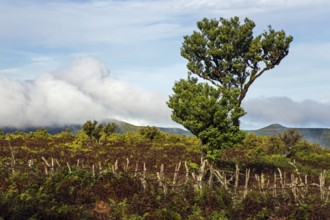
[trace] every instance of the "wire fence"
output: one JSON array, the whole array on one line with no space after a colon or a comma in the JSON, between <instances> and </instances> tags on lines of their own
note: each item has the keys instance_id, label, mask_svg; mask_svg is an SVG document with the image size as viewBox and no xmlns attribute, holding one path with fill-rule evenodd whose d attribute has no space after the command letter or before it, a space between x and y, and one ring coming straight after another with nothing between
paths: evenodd
<instances>
[{"instance_id":1,"label":"wire fence","mask_svg":"<svg viewBox=\"0 0 330 220\"><path fill-rule=\"evenodd\" d=\"M149 171L146 163L138 164L139 163L132 164L128 158L124 162L117 160L113 163L104 163L100 162L90 165L83 164L83 161L78 159L75 163L61 162L54 158L29 159L25 164L19 163L18 164L13 154L11 159L0 165L0 170L8 175L19 173L36 173L46 175L52 175L56 172L60 171L67 170L69 174L74 172L78 169L83 169L89 172L92 176L96 178L107 173L119 174L124 173L139 180L144 191L148 190L148 185L156 183L161 191L166 194L170 191L189 186L194 187L197 191L217 187L221 187L231 192L233 196L245 198L250 191L260 191L271 194L275 197L288 193L292 195L297 202L301 202L308 194L313 193L318 195L321 200L325 203L329 201L330 191L330 186L326 182L326 177L327 171L325 170L320 173L318 177L318 181L313 180L307 175L302 175L299 171L294 162L290 163L294 168L294 172L286 172L278 168L272 174L268 173L251 173L250 169L241 170L237 164L232 171L222 170L214 166L206 160L201 159L199 168L195 169L190 168L186 161L167 167L175 167L174 170L170 170L165 171L165 165L161 164L157 172Z\"/></svg>"}]
</instances>

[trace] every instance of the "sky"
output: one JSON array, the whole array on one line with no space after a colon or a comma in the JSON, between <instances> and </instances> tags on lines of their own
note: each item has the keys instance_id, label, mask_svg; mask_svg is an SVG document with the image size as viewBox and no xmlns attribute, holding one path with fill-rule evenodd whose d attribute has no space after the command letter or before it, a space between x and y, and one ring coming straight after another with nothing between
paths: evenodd
<instances>
[{"instance_id":1,"label":"sky","mask_svg":"<svg viewBox=\"0 0 330 220\"><path fill-rule=\"evenodd\" d=\"M170 117L171 111L166 104L175 81L187 76L186 60L179 55L184 35L189 35L197 28L195 23L205 18L214 18L239 16L243 20L246 16L256 22L255 35L259 34L270 25L276 30L283 30L294 37L289 54L276 68L267 72L255 81L244 101L243 106L247 113L242 119L242 129L254 129L277 123L290 127L330 127L330 1L325 0L109 0L0 0L0 127L11 126L15 127L61 125L112 118L140 125L149 125L179 127Z\"/></svg>"}]
</instances>

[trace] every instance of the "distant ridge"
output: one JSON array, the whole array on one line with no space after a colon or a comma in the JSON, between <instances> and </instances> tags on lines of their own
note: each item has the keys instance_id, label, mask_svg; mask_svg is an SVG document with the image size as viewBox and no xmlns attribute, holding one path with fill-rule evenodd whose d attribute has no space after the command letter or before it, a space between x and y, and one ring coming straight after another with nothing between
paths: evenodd
<instances>
[{"instance_id":1,"label":"distant ridge","mask_svg":"<svg viewBox=\"0 0 330 220\"><path fill-rule=\"evenodd\" d=\"M41 127L43 126L38 127L34 126L21 128L9 127L0 127L0 130L4 131L5 134L9 133L13 133L17 131L28 133L30 132L34 132L42 128L44 128L48 133L53 135L64 131L69 128L72 133L76 133L77 131L82 129L82 124L76 124L74 125L68 125L58 126L60 125L49 126ZM114 123L118 126L116 130L116 133L120 133L121 134L129 132L138 130L140 128L145 127L147 126L138 126L122 121L114 119L106 119L98 122L103 124L110 123ZM156 127L161 131L162 131L166 133L177 134L191 135L192 134L188 131L180 128L162 127Z\"/></svg>"},{"instance_id":2,"label":"distant ridge","mask_svg":"<svg viewBox=\"0 0 330 220\"><path fill-rule=\"evenodd\" d=\"M302 138L312 143L319 144L322 146L330 148L330 129L326 128L293 128L300 132L302 136ZM265 127L257 130L250 130L246 131L249 133L253 133L259 136L277 136L281 133L290 128L286 127L279 124L272 124L270 125Z\"/></svg>"},{"instance_id":3,"label":"distant ridge","mask_svg":"<svg viewBox=\"0 0 330 220\"><path fill-rule=\"evenodd\" d=\"M250 133L254 133L259 136L269 136L278 135L284 131L288 129L288 128L276 123L257 130L246 131Z\"/></svg>"},{"instance_id":4,"label":"distant ridge","mask_svg":"<svg viewBox=\"0 0 330 220\"><path fill-rule=\"evenodd\" d=\"M115 123L118 127L116 130L116 132L121 133L126 133L131 131L135 131L142 127L147 127L145 126L138 126L122 121L121 121L114 119L110 119L102 121L102 123ZM177 134L191 135L192 134L188 131L180 128L162 127L156 127L161 131L162 131L166 133Z\"/></svg>"},{"instance_id":5,"label":"distant ridge","mask_svg":"<svg viewBox=\"0 0 330 220\"><path fill-rule=\"evenodd\" d=\"M302 134L302 138L312 143L319 144L325 147L330 148L330 129L326 128L294 128ZM64 131L69 128L71 132L75 133L82 128L82 125L75 124L77 125L50 126L44 127L28 127L22 128L6 127L0 128L5 134L14 132L19 131L27 133L36 131L41 128L45 129L51 134L56 134ZM259 136L277 136L289 128L276 123L270 125L260 129L256 130L246 130L247 133L253 133ZM135 131L144 126L137 126L126 122L113 119L102 120L101 123L109 123L113 122L119 126L116 130L117 133L126 133L131 131ZM160 127L156 127L160 130L167 133L175 134L192 135L189 131L180 128Z\"/></svg>"},{"instance_id":6,"label":"distant ridge","mask_svg":"<svg viewBox=\"0 0 330 220\"><path fill-rule=\"evenodd\" d=\"M276 124L272 124L266 127L262 128L263 129L275 129L273 130L287 129L287 128L279 124L275 123Z\"/></svg>"}]
</instances>

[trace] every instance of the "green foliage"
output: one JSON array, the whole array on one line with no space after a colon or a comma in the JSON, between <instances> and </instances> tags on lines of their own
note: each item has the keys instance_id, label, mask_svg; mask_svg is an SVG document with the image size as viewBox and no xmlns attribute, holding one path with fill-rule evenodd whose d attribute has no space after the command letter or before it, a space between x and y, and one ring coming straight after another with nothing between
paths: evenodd
<instances>
[{"instance_id":1,"label":"green foliage","mask_svg":"<svg viewBox=\"0 0 330 220\"><path fill-rule=\"evenodd\" d=\"M184 37L184 41L181 50L181 55L188 60L187 67L191 73L209 81L218 86L224 87L228 89L235 88L239 89L240 94L237 101L239 107L248 90L250 85L260 76L266 71L271 69L280 64L281 60L289 53L289 46L293 39L291 36L287 36L283 30L278 32L270 27L259 35L254 35L253 30L256 24L251 20L246 17L242 25L238 17L234 17L229 19L220 18L219 20L205 18L197 24L199 31L194 31L192 35Z\"/></svg>"},{"instance_id":2,"label":"green foliage","mask_svg":"<svg viewBox=\"0 0 330 220\"><path fill-rule=\"evenodd\" d=\"M157 128L153 126L154 127L146 126L148 127L143 127L139 129L138 130L139 134L143 136L145 138L149 140L151 140L160 139L162 135L162 132L157 129Z\"/></svg>"},{"instance_id":3,"label":"green foliage","mask_svg":"<svg viewBox=\"0 0 330 220\"><path fill-rule=\"evenodd\" d=\"M301 139L302 135L295 129L288 129L279 135L280 139L282 140L285 145L285 156L290 156L294 147L298 142Z\"/></svg>"},{"instance_id":4,"label":"green foliage","mask_svg":"<svg viewBox=\"0 0 330 220\"><path fill-rule=\"evenodd\" d=\"M117 125L113 123L109 123L105 125L101 124L97 124L99 123L95 120L93 122L89 121L85 122L82 128L84 129L82 130L86 133L92 143L93 142L95 141L100 143L101 137L104 141L104 137L102 138L103 135L108 136L115 132Z\"/></svg>"},{"instance_id":5,"label":"green foliage","mask_svg":"<svg viewBox=\"0 0 330 220\"><path fill-rule=\"evenodd\" d=\"M181 124L199 138L203 144L208 146L207 149L209 156L216 155L218 150L231 147L244 138L244 132L240 131L238 127L234 125L234 121L241 117L244 113L243 109L235 105L235 101L237 97L237 93L233 93L219 88L215 88L205 83L198 83L196 79L190 77L186 80L181 79L180 81L176 82L173 88L174 94L170 98L168 102L168 106L173 109L172 114L172 119Z\"/></svg>"},{"instance_id":6,"label":"green foliage","mask_svg":"<svg viewBox=\"0 0 330 220\"><path fill-rule=\"evenodd\" d=\"M42 128L34 132L31 132L30 135L36 138L46 138L50 137L50 135L47 131L46 129Z\"/></svg>"},{"instance_id":7,"label":"green foliage","mask_svg":"<svg viewBox=\"0 0 330 220\"><path fill-rule=\"evenodd\" d=\"M251 84L266 71L271 69L280 64L281 60L288 54L290 42L294 39L290 36L286 36L284 31L276 31L269 26L268 30L257 36L253 36L253 30L256 24L247 17L242 25L238 17L228 19L220 18L219 20L213 19L209 20L205 18L197 24L199 31L195 31L189 36L185 36L183 44L181 48L181 55L188 60L187 67L189 71L187 80L182 79L174 84L173 90L175 94L169 97L168 106L173 109L172 114L172 119L181 124L199 138L206 147L205 150L209 159L216 160L221 150L232 147L244 138L244 133L239 130L240 123L239 119L245 114L241 104ZM206 83L198 83L196 78L191 77L192 73L205 80L212 83L212 86Z\"/></svg>"},{"instance_id":8,"label":"green foliage","mask_svg":"<svg viewBox=\"0 0 330 220\"><path fill-rule=\"evenodd\" d=\"M106 135L110 135L114 133L115 132L117 127L119 127L114 123L108 123L104 126L103 131Z\"/></svg>"},{"instance_id":9,"label":"green foliage","mask_svg":"<svg viewBox=\"0 0 330 220\"><path fill-rule=\"evenodd\" d=\"M97 122L98 123L95 119L92 123L91 121L86 121L83 126L82 128L83 130L87 135L90 139L91 141L94 137L95 138L99 137L99 134L101 130L99 126L97 126Z\"/></svg>"},{"instance_id":10,"label":"green foliage","mask_svg":"<svg viewBox=\"0 0 330 220\"><path fill-rule=\"evenodd\" d=\"M283 142L279 137L275 136L272 136L268 138L268 153L271 154L280 154L284 155L285 154L284 149L285 151L285 143L283 143Z\"/></svg>"}]
</instances>

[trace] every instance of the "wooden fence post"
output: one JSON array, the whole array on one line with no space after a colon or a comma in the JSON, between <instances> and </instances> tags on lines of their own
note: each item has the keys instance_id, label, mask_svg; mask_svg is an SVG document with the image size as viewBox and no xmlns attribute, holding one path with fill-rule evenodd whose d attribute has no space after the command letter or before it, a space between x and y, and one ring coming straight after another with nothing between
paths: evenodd
<instances>
[{"instance_id":1,"label":"wooden fence post","mask_svg":"<svg viewBox=\"0 0 330 220\"><path fill-rule=\"evenodd\" d=\"M124 170L126 173L129 169L129 165L130 163L129 158L126 158L126 166L124 163Z\"/></svg>"},{"instance_id":2,"label":"wooden fence post","mask_svg":"<svg viewBox=\"0 0 330 220\"><path fill-rule=\"evenodd\" d=\"M51 158L51 171L53 174L54 170L54 160L55 159Z\"/></svg>"},{"instance_id":3,"label":"wooden fence post","mask_svg":"<svg viewBox=\"0 0 330 220\"><path fill-rule=\"evenodd\" d=\"M276 172L274 172L274 176L273 191L273 195L276 199L277 195L277 176Z\"/></svg>"},{"instance_id":4,"label":"wooden fence post","mask_svg":"<svg viewBox=\"0 0 330 220\"><path fill-rule=\"evenodd\" d=\"M146 171L147 171L146 167L146 163L144 161L143 166L143 171L141 179L141 180L142 185L145 193L147 185L146 178Z\"/></svg>"},{"instance_id":5,"label":"wooden fence post","mask_svg":"<svg viewBox=\"0 0 330 220\"><path fill-rule=\"evenodd\" d=\"M176 164L175 171L173 179L173 183L172 183L174 187L176 185L177 181L177 179L181 165L181 160L177 166Z\"/></svg>"},{"instance_id":6,"label":"wooden fence post","mask_svg":"<svg viewBox=\"0 0 330 220\"><path fill-rule=\"evenodd\" d=\"M296 175L292 174L291 175L291 185L290 183L291 190L296 201L299 202L298 193L297 187L298 183L298 178L294 176Z\"/></svg>"},{"instance_id":7,"label":"wooden fence post","mask_svg":"<svg viewBox=\"0 0 330 220\"><path fill-rule=\"evenodd\" d=\"M157 172L157 177L159 182L159 186L163 188L164 195L165 194L167 194L167 188L165 180L164 169L164 164L161 164L160 171L161 172Z\"/></svg>"},{"instance_id":8,"label":"wooden fence post","mask_svg":"<svg viewBox=\"0 0 330 220\"><path fill-rule=\"evenodd\" d=\"M213 164L210 164L209 168L210 172L210 176L208 182L209 187L212 188L213 186L213 181L214 173Z\"/></svg>"},{"instance_id":9,"label":"wooden fence post","mask_svg":"<svg viewBox=\"0 0 330 220\"><path fill-rule=\"evenodd\" d=\"M12 173L15 174L15 170L16 162L14 154L10 141L9 142L9 147L11 155L11 165Z\"/></svg>"},{"instance_id":10,"label":"wooden fence post","mask_svg":"<svg viewBox=\"0 0 330 220\"><path fill-rule=\"evenodd\" d=\"M52 167L44 157L42 155L42 160L44 161L45 165L45 174L48 175L48 167L50 167L52 171L53 171ZM52 161L52 166L53 164L53 159Z\"/></svg>"},{"instance_id":11,"label":"wooden fence post","mask_svg":"<svg viewBox=\"0 0 330 220\"><path fill-rule=\"evenodd\" d=\"M285 183L285 172L283 177L282 172L280 168L277 168L277 169L279 173L280 182L282 191L281 190L282 195L284 193Z\"/></svg>"},{"instance_id":12,"label":"wooden fence post","mask_svg":"<svg viewBox=\"0 0 330 220\"><path fill-rule=\"evenodd\" d=\"M185 180L185 185L188 183L189 179L189 168L186 161L185 160L185 164L184 162L186 171Z\"/></svg>"},{"instance_id":13,"label":"wooden fence post","mask_svg":"<svg viewBox=\"0 0 330 220\"><path fill-rule=\"evenodd\" d=\"M250 169L246 169L245 176L245 183L243 197L244 199L248 193L248 185L250 177Z\"/></svg>"},{"instance_id":14,"label":"wooden fence post","mask_svg":"<svg viewBox=\"0 0 330 220\"><path fill-rule=\"evenodd\" d=\"M118 159L116 160L114 165L112 165L112 172L115 173L116 173L116 172L118 169Z\"/></svg>"},{"instance_id":15,"label":"wooden fence post","mask_svg":"<svg viewBox=\"0 0 330 220\"><path fill-rule=\"evenodd\" d=\"M198 174L196 175L193 173L192 172L193 177L197 183L197 187L200 189L202 189L202 180L205 174L205 170L206 164L207 161L202 158L201 161L201 165L198 171Z\"/></svg>"},{"instance_id":16,"label":"wooden fence post","mask_svg":"<svg viewBox=\"0 0 330 220\"><path fill-rule=\"evenodd\" d=\"M72 170L71 172L71 168L69 162L66 163L69 171L69 174L71 174Z\"/></svg>"},{"instance_id":17,"label":"wooden fence post","mask_svg":"<svg viewBox=\"0 0 330 220\"><path fill-rule=\"evenodd\" d=\"M228 190L228 183L226 177L226 173L224 172L222 173L218 170L213 169L213 172L215 176L221 184L225 189L226 190Z\"/></svg>"},{"instance_id":18,"label":"wooden fence post","mask_svg":"<svg viewBox=\"0 0 330 220\"><path fill-rule=\"evenodd\" d=\"M99 168L100 173L103 169L102 168L102 162L100 160L98 164Z\"/></svg>"},{"instance_id":19,"label":"wooden fence post","mask_svg":"<svg viewBox=\"0 0 330 220\"><path fill-rule=\"evenodd\" d=\"M324 171L320 173L319 180L320 197L321 200L324 201L325 201L325 180L326 172L324 169Z\"/></svg>"},{"instance_id":20,"label":"wooden fence post","mask_svg":"<svg viewBox=\"0 0 330 220\"><path fill-rule=\"evenodd\" d=\"M134 177L136 177L138 172L138 163L136 163L134 173Z\"/></svg>"},{"instance_id":21,"label":"wooden fence post","mask_svg":"<svg viewBox=\"0 0 330 220\"><path fill-rule=\"evenodd\" d=\"M234 188L235 192L237 192L239 180L239 170L240 172L238 164L235 164L235 184Z\"/></svg>"},{"instance_id":22,"label":"wooden fence post","mask_svg":"<svg viewBox=\"0 0 330 220\"><path fill-rule=\"evenodd\" d=\"M28 161L28 165L31 169L33 165L33 160L31 159L29 159Z\"/></svg>"}]
</instances>

